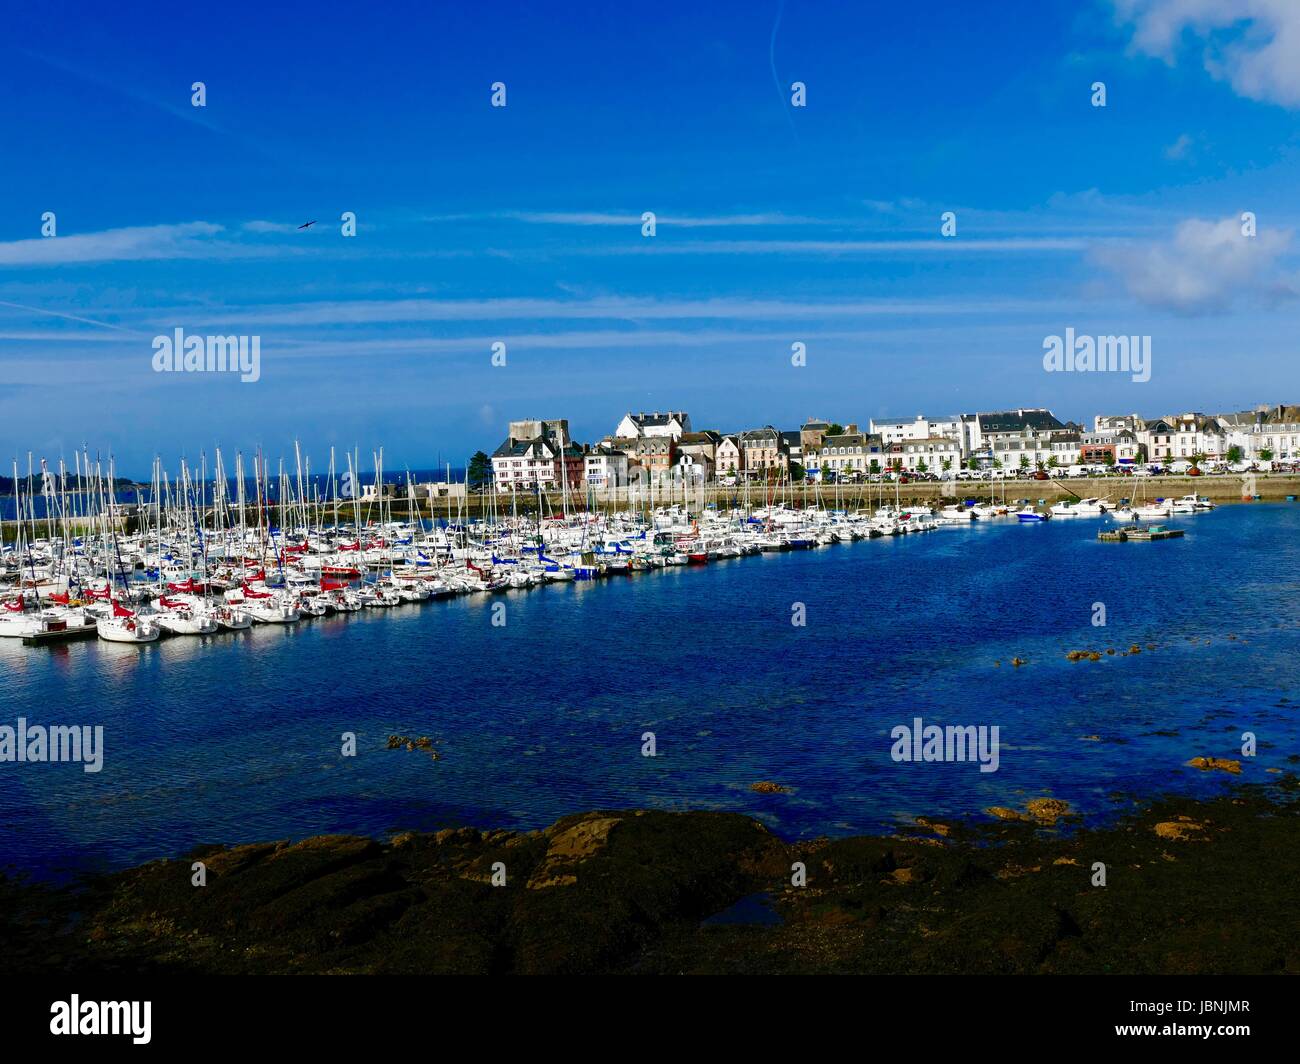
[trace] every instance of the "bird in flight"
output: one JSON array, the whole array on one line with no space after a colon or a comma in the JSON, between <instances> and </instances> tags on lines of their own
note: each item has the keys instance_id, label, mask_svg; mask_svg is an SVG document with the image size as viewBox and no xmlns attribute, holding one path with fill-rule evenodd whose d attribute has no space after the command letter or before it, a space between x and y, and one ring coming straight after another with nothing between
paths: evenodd
<instances>
[{"instance_id":1,"label":"bird in flight","mask_svg":"<svg viewBox=\"0 0 1300 1064\"><path fill-rule=\"evenodd\" d=\"M315 219L297 227L300 229L306 229L317 223Z\"/></svg>"}]
</instances>

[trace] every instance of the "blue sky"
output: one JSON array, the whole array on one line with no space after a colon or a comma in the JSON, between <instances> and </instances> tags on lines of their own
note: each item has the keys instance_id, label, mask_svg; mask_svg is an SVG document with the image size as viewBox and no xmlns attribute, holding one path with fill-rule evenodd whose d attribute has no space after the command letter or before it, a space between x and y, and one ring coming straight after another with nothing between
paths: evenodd
<instances>
[{"instance_id":1,"label":"blue sky","mask_svg":"<svg viewBox=\"0 0 1300 1064\"><path fill-rule=\"evenodd\" d=\"M1048 0L1000 5L938 2L832 4L774 0L742 3L167 5L39 4L10 9L0 61L0 455L60 457L87 445L134 475L217 447L290 455L297 438L321 465L327 447L385 447L389 468L428 466L496 446L510 417L567 417L580 440L604 436L627 409L687 408L698 427L796 426L810 415L839 421L1041 404L1078 420L1102 411L1224 410L1299 399L1296 224L1300 224L1300 5L1287 0ZM175 330L261 336L260 381L152 372L152 338ZM1043 339L1065 331L1152 336L1152 378L1043 372ZM1238 218L1255 211L1258 235L1242 238ZM789 105L793 81L806 83L807 107ZM340 235L342 212L356 212L357 236ZM641 236L641 212L657 213L656 236ZM957 236L939 235L944 211L957 214ZM807 366L789 364L793 342L807 344ZM206 84L207 106L190 106L193 82ZM491 365L492 342L507 343L506 366ZM507 107L490 106L495 81L505 82ZM44 212L55 212L57 236L40 236ZM1105 82L1107 107L1091 106L1096 81Z\"/></svg>"}]
</instances>

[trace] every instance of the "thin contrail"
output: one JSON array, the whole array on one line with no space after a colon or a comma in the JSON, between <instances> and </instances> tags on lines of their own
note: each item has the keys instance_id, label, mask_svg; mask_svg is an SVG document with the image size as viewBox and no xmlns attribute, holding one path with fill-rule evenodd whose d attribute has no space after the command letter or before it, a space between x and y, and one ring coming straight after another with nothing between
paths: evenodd
<instances>
[{"instance_id":1,"label":"thin contrail","mask_svg":"<svg viewBox=\"0 0 1300 1064\"><path fill-rule=\"evenodd\" d=\"M775 42L783 14L784 0L778 0L778 9L769 44L769 62L774 84L782 103L782 107L797 144L800 143L798 133L793 121L787 101L777 73L775 61Z\"/></svg>"},{"instance_id":2,"label":"thin contrail","mask_svg":"<svg viewBox=\"0 0 1300 1064\"><path fill-rule=\"evenodd\" d=\"M0 300L0 306L7 307L77 322L125 332L129 334L144 335L135 330L109 323L65 313L25 305L4 300Z\"/></svg>"}]
</instances>

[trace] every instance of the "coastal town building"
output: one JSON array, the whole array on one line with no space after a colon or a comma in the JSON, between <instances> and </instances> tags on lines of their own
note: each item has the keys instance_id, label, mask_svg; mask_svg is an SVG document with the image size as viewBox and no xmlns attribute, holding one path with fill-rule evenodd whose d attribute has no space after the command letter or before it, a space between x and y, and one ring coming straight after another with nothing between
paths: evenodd
<instances>
[{"instance_id":1,"label":"coastal town building","mask_svg":"<svg viewBox=\"0 0 1300 1064\"><path fill-rule=\"evenodd\" d=\"M507 438L492 455L493 478L498 490L513 491L557 488L564 484L571 488L581 488L584 476L584 450L576 445L563 445L555 438L541 437L530 439Z\"/></svg>"},{"instance_id":2,"label":"coastal town building","mask_svg":"<svg viewBox=\"0 0 1300 1064\"><path fill-rule=\"evenodd\" d=\"M626 451L607 442L602 441L591 449L585 456L585 480L588 485L596 488L619 487L627 484L629 477L629 457Z\"/></svg>"},{"instance_id":3,"label":"coastal town building","mask_svg":"<svg viewBox=\"0 0 1300 1064\"><path fill-rule=\"evenodd\" d=\"M887 443L890 468L907 472L941 472L956 469L961 463L961 449L959 440L946 436L908 437Z\"/></svg>"},{"instance_id":4,"label":"coastal town building","mask_svg":"<svg viewBox=\"0 0 1300 1064\"><path fill-rule=\"evenodd\" d=\"M788 462L802 466L804 456L801 430L787 430L780 433L782 437Z\"/></svg>"},{"instance_id":5,"label":"coastal town building","mask_svg":"<svg viewBox=\"0 0 1300 1064\"><path fill-rule=\"evenodd\" d=\"M744 472L744 453L740 446L739 439L736 435L724 435L720 439L715 452L715 466L720 476L738 475Z\"/></svg>"},{"instance_id":6,"label":"coastal town building","mask_svg":"<svg viewBox=\"0 0 1300 1064\"><path fill-rule=\"evenodd\" d=\"M500 491L552 489L565 482L569 486L620 487L638 478L704 480L798 476L843 478L895 469L910 473L944 473L969 467L1032 470L1088 465L1129 465L1200 461L1292 462L1300 458L1300 405L1274 404L1237 412L1210 414L1194 411L1149 418L1136 414L1097 414L1090 431L1073 422L1061 420L1045 408L1025 408L942 417L871 418L868 432L810 417L799 429L784 430L768 425L738 433L693 430L685 411L627 413L611 436L590 447L572 441L568 419L521 419L508 422L508 436L491 456L492 480Z\"/></svg>"},{"instance_id":7,"label":"coastal town building","mask_svg":"<svg viewBox=\"0 0 1300 1064\"><path fill-rule=\"evenodd\" d=\"M671 438L676 439L692 431L689 415L683 411L675 411L660 412L651 412L627 413L619 423L614 433L615 437L642 438Z\"/></svg>"},{"instance_id":8,"label":"coastal town building","mask_svg":"<svg viewBox=\"0 0 1300 1064\"><path fill-rule=\"evenodd\" d=\"M1300 456L1300 405L1259 406L1253 410L1222 415L1218 419L1224 431L1228 449L1238 448L1242 460L1259 463L1277 460L1294 460Z\"/></svg>"},{"instance_id":9,"label":"coastal town building","mask_svg":"<svg viewBox=\"0 0 1300 1064\"><path fill-rule=\"evenodd\" d=\"M854 431L825 437L821 448L807 455L806 467L810 476L817 480L827 473L834 475L837 479L860 473L883 472L886 467L886 449L879 436Z\"/></svg>"},{"instance_id":10,"label":"coastal town building","mask_svg":"<svg viewBox=\"0 0 1300 1064\"><path fill-rule=\"evenodd\" d=\"M993 446L997 441L1022 440L1036 444L1047 439L1051 433L1063 430L1067 427L1046 408L1018 408L1014 410L977 413L960 417L960 434L964 455L990 460L996 457Z\"/></svg>"},{"instance_id":11,"label":"coastal town building","mask_svg":"<svg viewBox=\"0 0 1300 1064\"><path fill-rule=\"evenodd\" d=\"M1174 453L1175 430L1171 423L1162 418L1143 419L1142 427L1137 432L1139 441L1144 448L1149 461L1158 464L1169 461Z\"/></svg>"},{"instance_id":12,"label":"coastal town building","mask_svg":"<svg viewBox=\"0 0 1300 1064\"><path fill-rule=\"evenodd\" d=\"M1201 413L1189 412L1177 416L1170 421L1174 430L1173 451L1176 458L1189 460L1196 456L1202 456L1212 460L1221 460L1225 455L1227 446L1224 428L1217 419Z\"/></svg>"},{"instance_id":13,"label":"coastal town building","mask_svg":"<svg viewBox=\"0 0 1300 1064\"><path fill-rule=\"evenodd\" d=\"M1123 465L1136 463L1140 460L1142 449L1134 432L1127 429L1108 429L1081 434L1079 442L1079 463L1086 465Z\"/></svg>"},{"instance_id":14,"label":"coastal town building","mask_svg":"<svg viewBox=\"0 0 1300 1064\"><path fill-rule=\"evenodd\" d=\"M675 463L677 455L677 447L675 438L671 436L648 436L633 440L629 452L636 467L640 469L641 474L655 481L666 478Z\"/></svg>"},{"instance_id":15,"label":"coastal town building","mask_svg":"<svg viewBox=\"0 0 1300 1064\"><path fill-rule=\"evenodd\" d=\"M545 438L565 447L572 442L569 430L569 423L567 419L524 419L509 422L508 426L507 437L519 440Z\"/></svg>"},{"instance_id":16,"label":"coastal town building","mask_svg":"<svg viewBox=\"0 0 1300 1064\"><path fill-rule=\"evenodd\" d=\"M1094 433L1104 433L1125 430L1135 434L1144 426L1144 419L1136 414L1127 414L1123 415L1095 415L1094 420Z\"/></svg>"},{"instance_id":17,"label":"coastal town building","mask_svg":"<svg viewBox=\"0 0 1300 1064\"><path fill-rule=\"evenodd\" d=\"M809 418L799 430L801 449L803 454L810 455L821 448L823 441L831 428L831 423L815 418Z\"/></svg>"},{"instance_id":18,"label":"coastal town building","mask_svg":"<svg viewBox=\"0 0 1300 1064\"><path fill-rule=\"evenodd\" d=\"M788 454L784 437L771 424L758 429L749 430L740 434L739 443L743 458L743 470L746 475L752 477L765 475L773 471L780 473L788 469Z\"/></svg>"},{"instance_id":19,"label":"coastal town building","mask_svg":"<svg viewBox=\"0 0 1300 1064\"><path fill-rule=\"evenodd\" d=\"M715 476L715 465L713 459L706 455L679 450L674 468L674 474L681 481L688 483L707 483L713 480Z\"/></svg>"},{"instance_id":20,"label":"coastal town building","mask_svg":"<svg viewBox=\"0 0 1300 1064\"><path fill-rule=\"evenodd\" d=\"M961 439L961 420L958 416L936 417L917 414L914 418L872 418L869 422L869 431L880 436L883 442L888 444L904 440L924 440L936 438L950 438Z\"/></svg>"},{"instance_id":21,"label":"coastal town building","mask_svg":"<svg viewBox=\"0 0 1300 1064\"><path fill-rule=\"evenodd\" d=\"M691 457L706 460L710 466L715 465L717 460L717 451L722 438L719 433L709 430L698 432L690 432L684 434L676 440L676 446L680 462L680 455L685 454Z\"/></svg>"}]
</instances>

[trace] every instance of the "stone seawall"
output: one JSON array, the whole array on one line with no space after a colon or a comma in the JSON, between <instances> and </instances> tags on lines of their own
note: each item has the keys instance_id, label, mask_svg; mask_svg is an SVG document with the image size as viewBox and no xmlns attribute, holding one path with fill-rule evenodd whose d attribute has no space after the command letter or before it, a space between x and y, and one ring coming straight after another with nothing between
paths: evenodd
<instances>
[{"instance_id":1,"label":"stone seawall","mask_svg":"<svg viewBox=\"0 0 1300 1064\"><path fill-rule=\"evenodd\" d=\"M688 488L684 497L689 509L715 504L723 508L739 505L763 506L769 498L798 507L819 505L828 508L860 509L892 504L939 506L972 498L984 501L1044 500L1047 504L1076 497L1109 498L1114 504L1125 498L1147 500L1198 493L1217 503L1241 503L1246 489L1241 476L1122 477L1039 480L1010 478L1004 481L912 482L896 486L885 482L847 485L800 485L770 488L760 484L731 488L712 485L705 490ZM629 504L644 510L649 500L647 488L569 493L568 509L627 509ZM1253 493L1265 502L1279 502L1300 494L1300 474L1256 474ZM470 495L467 510L472 517L493 511L504 518L513 512L510 495ZM678 486L671 491L655 489L654 506L683 502L682 488ZM513 505L514 512L534 512L539 502L536 492L520 494ZM560 491L542 493L543 508L550 513L560 512L564 504ZM434 505L435 516L448 516L446 503ZM394 499L394 513L402 513L405 506ZM451 517L456 517L458 504L451 503Z\"/></svg>"}]
</instances>

